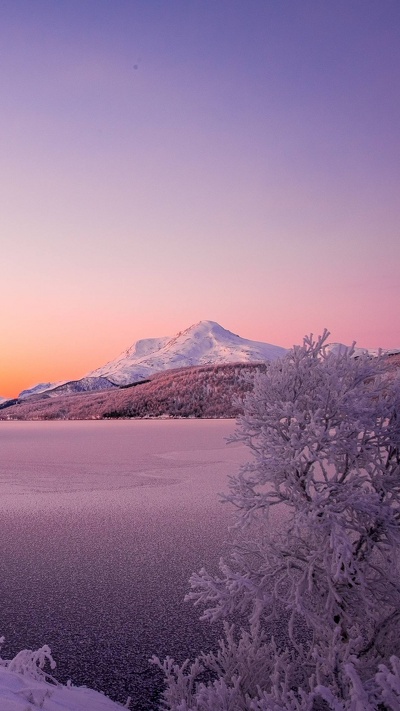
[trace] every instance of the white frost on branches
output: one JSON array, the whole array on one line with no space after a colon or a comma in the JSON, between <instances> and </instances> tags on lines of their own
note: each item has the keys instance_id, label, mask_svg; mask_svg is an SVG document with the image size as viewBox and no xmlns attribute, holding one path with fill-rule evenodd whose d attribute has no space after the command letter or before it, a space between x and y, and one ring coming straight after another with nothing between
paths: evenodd
<instances>
[{"instance_id":1,"label":"white frost on branches","mask_svg":"<svg viewBox=\"0 0 400 711\"><path fill-rule=\"evenodd\" d=\"M188 599L205 608L203 619L240 620L238 633L228 625L219 652L201 655L192 665L177 666L170 658L162 666L166 675L165 706L172 710L314 711L321 708L336 711L400 711L400 577L397 563L400 544L400 380L387 378L387 357L354 356L354 348L327 353L327 331L315 341L311 336L257 378L253 393L248 394L234 439L246 443L254 459L230 479L230 493L224 498L236 507L238 514L230 561L221 561L219 577L203 571L192 576ZM271 631L279 629L279 642L274 640Z\"/></svg>"}]
</instances>

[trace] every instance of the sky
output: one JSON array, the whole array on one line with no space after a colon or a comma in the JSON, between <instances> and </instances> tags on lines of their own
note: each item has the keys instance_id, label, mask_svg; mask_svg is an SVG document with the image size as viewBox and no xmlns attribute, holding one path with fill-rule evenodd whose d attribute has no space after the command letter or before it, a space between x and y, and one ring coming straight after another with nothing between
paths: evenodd
<instances>
[{"instance_id":1,"label":"sky","mask_svg":"<svg viewBox=\"0 0 400 711\"><path fill-rule=\"evenodd\" d=\"M400 222L400 2L394 0L27 0L2 0L0 7L0 198L0 396L12 396L35 383L78 378L112 359L138 339L172 335L203 319L213 320L242 337L288 347L328 327L332 340L367 347L400 348L399 308Z\"/></svg>"}]
</instances>

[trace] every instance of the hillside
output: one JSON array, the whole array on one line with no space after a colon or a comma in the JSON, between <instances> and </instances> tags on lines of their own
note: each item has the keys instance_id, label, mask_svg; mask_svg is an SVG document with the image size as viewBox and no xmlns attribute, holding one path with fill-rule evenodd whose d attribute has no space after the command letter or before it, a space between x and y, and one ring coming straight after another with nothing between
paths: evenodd
<instances>
[{"instance_id":1,"label":"hillside","mask_svg":"<svg viewBox=\"0 0 400 711\"><path fill-rule=\"evenodd\" d=\"M16 402L10 406L0 408L0 420L97 419L127 417L172 417L235 418L241 411L240 401L252 387L255 374L266 370L267 365L262 363L237 363L229 364L198 366L171 370L159 373L146 380L133 385L103 391L56 395L52 391L51 396L46 393Z\"/></svg>"}]
</instances>

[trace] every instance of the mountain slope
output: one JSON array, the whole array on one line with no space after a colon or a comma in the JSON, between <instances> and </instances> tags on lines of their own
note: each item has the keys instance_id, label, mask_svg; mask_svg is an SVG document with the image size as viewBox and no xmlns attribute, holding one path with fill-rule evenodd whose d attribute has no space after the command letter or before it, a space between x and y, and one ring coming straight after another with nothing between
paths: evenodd
<instances>
[{"instance_id":1,"label":"mountain slope","mask_svg":"<svg viewBox=\"0 0 400 711\"><path fill-rule=\"evenodd\" d=\"M153 375L150 379L131 386L114 387L106 390L69 393L60 391L58 395L45 393L20 400L12 400L8 406L0 407L0 420L49 420L82 419L162 417L176 417L233 418L242 412L241 403L245 394L253 388L254 379L257 374L266 370L268 365L264 363L237 363L235 364L213 364L166 370Z\"/></svg>"},{"instance_id":2,"label":"mountain slope","mask_svg":"<svg viewBox=\"0 0 400 711\"><path fill-rule=\"evenodd\" d=\"M265 343L244 339L234 334L212 321L202 321L172 337L156 338L140 340L133 345L116 359L97 369L87 374L87 377L106 377L116 384L125 384L146 378L155 373L173 368L177 368L216 363L237 363L262 362L268 360L273 360L285 354L286 349Z\"/></svg>"},{"instance_id":3,"label":"mountain slope","mask_svg":"<svg viewBox=\"0 0 400 711\"><path fill-rule=\"evenodd\" d=\"M101 391L111 389L115 389L117 386L108 379L104 377L83 377L81 380L69 381L52 387L44 391L47 397L56 397L63 395L86 392Z\"/></svg>"},{"instance_id":4,"label":"mountain slope","mask_svg":"<svg viewBox=\"0 0 400 711\"><path fill-rule=\"evenodd\" d=\"M74 393L104 390L116 387L116 385L106 378L102 377L84 377L78 380L57 382L53 383L41 383L31 388L24 390L19 394L18 399L21 400L37 396L45 395L49 397L55 397L64 394L70 394Z\"/></svg>"},{"instance_id":5,"label":"mountain slope","mask_svg":"<svg viewBox=\"0 0 400 711\"><path fill-rule=\"evenodd\" d=\"M30 388L25 389L19 393L18 398L20 399L24 399L33 395L38 395L44 392L46 392L59 386L65 383L67 381L60 381L58 382L53 382L39 383L34 386Z\"/></svg>"}]
</instances>

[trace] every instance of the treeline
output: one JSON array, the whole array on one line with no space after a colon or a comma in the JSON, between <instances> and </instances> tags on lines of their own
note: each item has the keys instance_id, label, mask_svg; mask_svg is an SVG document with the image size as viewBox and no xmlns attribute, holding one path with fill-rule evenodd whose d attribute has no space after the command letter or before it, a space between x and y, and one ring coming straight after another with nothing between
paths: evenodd
<instances>
[{"instance_id":1,"label":"treeline","mask_svg":"<svg viewBox=\"0 0 400 711\"><path fill-rule=\"evenodd\" d=\"M115 418L124 417L135 418L167 416L172 417L187 417L212 418L237 417L243 410L242 404L244 395L252 389L255 373L266 370L266 364L223 364L225 365L198 366L163 372L156 375L148 383L136 388L130 401L104 413L103 418Z\"/></svg>"},{"instance_id":2,"label":"treeline","mask_svg":"<svg viewBox=\"0 0 400 711\"><path fill-rule=\"evenodd\" d=\"M33 397L0 411L0 419L25 420L60 420L165 417L224 418L235 418L243 411L242 402L246 393L252 390L256 373L265 371L268 366L264 363L242 364L228 364L195 366L161 372L134 387L127 387L105 391L64 395L49 398L44 395Z\"/></svg>"}]
</instances>

